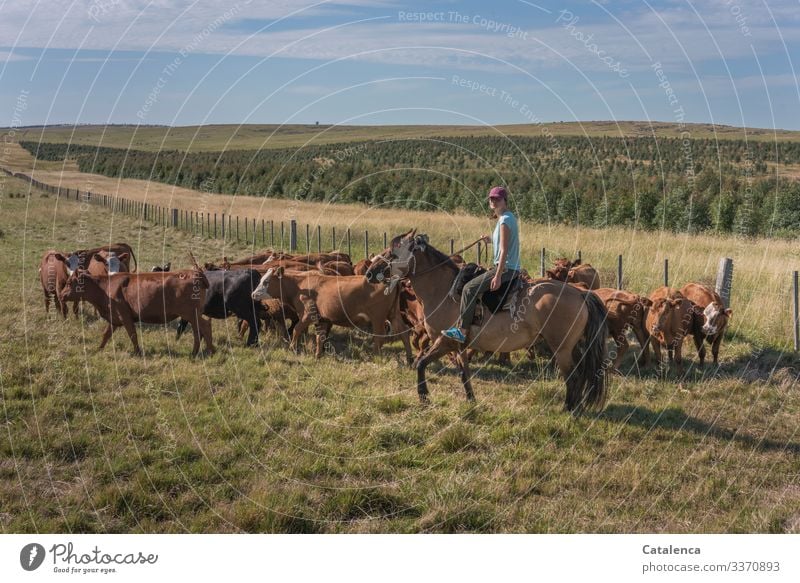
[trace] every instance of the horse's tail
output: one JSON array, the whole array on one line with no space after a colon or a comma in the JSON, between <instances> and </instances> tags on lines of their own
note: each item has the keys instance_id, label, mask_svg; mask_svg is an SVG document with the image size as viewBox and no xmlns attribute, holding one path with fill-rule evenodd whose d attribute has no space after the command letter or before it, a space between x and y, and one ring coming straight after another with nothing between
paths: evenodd
<instances>
[{"instance_id":1,"label":"horse's tail","mask_svg":"<svg viewBox=\"0 0 800 583\"><path fill-rule=\"evenodd\" d=\"M566 408L570 411L576 411L585 407L602 406L606 398L606 344L608 332L607 325L607 311L601 299L592 292L583 292L584 302L588 311L588 319L581 341L576 345L574 354L575 368L571 374L573 382L568 383L567 391Z\"/></svg>"}]
</instances>

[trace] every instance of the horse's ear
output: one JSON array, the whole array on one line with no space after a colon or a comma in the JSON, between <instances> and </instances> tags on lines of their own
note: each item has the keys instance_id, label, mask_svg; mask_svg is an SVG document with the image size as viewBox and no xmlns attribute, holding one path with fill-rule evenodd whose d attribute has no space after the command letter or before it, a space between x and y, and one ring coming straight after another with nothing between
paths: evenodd
<instances>
[{"instance_id":1,"label":"horse's ear","mask_svg":"<svg viewBox=\"0 0 800 583\"><path fill-rule=\"evenodd\" d=\"M731 317L732 313L732 309L729 308L724 311L724 312L727 317Z\"/></svg>"},{"instance_id":2,"label":"horse's ear","mask_svg":"<svg viewBox=\"0 0 800 583\"><path fill-rule=\"evenodd\" d=\"M416 236L414 240L416 245L423 253L426 249L428 241L428 237L424 234L419 234L421 235Z\"/></svg>"},{"instance_id":3,"label":"horse's ear","mask_svg":"<svg viewBox=\"0 0 800 583\"><path fill-rule=\"evenodd\" d=\"M410 239L414 239L416 234L417 229L415 228L414 228L409 232L408 236Z\"/></svg>"}]
</instances>

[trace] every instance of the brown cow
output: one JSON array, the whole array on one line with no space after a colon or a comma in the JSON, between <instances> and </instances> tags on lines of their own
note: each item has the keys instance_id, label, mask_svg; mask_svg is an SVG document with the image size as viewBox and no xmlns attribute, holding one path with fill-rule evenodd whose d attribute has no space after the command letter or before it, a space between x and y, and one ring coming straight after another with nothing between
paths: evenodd
<instances>
[{"instance_id":1,"label":"brown cow","mask_svg":"<svg viewBox=\"0 0 800 583\"><path fill-rule=\"evenodd\" d=\"M299 337L312 323L316 326L316 357L321 356L324 343L332 325L347 327L368 326L372 332L375 351L379 354L386 337L386 322L390 321L393 333L399 333L405 347L407 362L411 363L411 349L408 337L408 330L399 314L398 303L398 292L387 295L383 284L369 284L363 276L345 277L332 277L310 272L294 272L279 267L267 272L251 296L257 300L280 298L298 313L300 320L294 329L291 342L292 349L297 350Z\"/></svg>"},{"instance_id":2,"label":"brown cow","mask_svg":"<svg viewBox=\"0 0 800 583\"><path fill-rule=\"evenodd\" d=\"M101 251L94 254L90 261L88 268L89 274L93 276L104 276L116 273L125 272L129 272L129 253L123 253L118 256L115 252Z\"/></svg>"},{"instance_id":3,"label":"brown cow","mask_svg":"<svg viewBox=\"0 0 800 583\"><path fill-rule=\"evenodd\" d=\"M349 254L338 251L332 251L328 253L309 253L305 255L292 255L284 253L268 258L263 262L265 265L276 261L285 260L294 261L298 263L305 263L314 267L319 260L326 264L330 261L343 261L352 264Z\"/></svg>"},{"instance_id":4,"label":"brown cow","mask_svg":"<svg viewBox=\"0 0 800 583\"><path fill-rule=\"evenodd\" d=\"M371 265L374 255L370 254L369 258L360 260L354 265L353 269L354 275L366 275L367 271Z\"/></svg>"},{"instance_id":5,"label":"brown cow","mask_svg":"<svg viewBox=\"0 0 800 583\"><path fill-rule=\"evenodd\" d=\"M130 258L133 262L133 269L127 270L136 272L137 266L136 259L131 246L125 243L117 243L93 248L75 251L67 257L67 268L70 275L75 271L79 269L87 270L95 254L102 252L108 253L113 252L118 256L127 253Z\"/></svg>"},{"instance_id":6,"label":"brown cow","mask_svg":"<svg viewBox=\"0 0 800 583\"><path fill-rule=\"evenodd\" d=\"M546 276L550 279L554 279L570 283L584 283L588 289L592 290L601 288L600 278L596 269L590 264L582 264L580 260L571 261L566 258L560 258L555 260L553 268L546 271Z\"/></svg>"},{"instance_id":7,"label":"brown cow","mask_svg":"<svg viewBox=\"0 0 800 583\"><path fill-rule=\"evenodd\" d=\"M62 302L59 296L69 277L67 269L66 258L64 254L51 249L45 252L41 260L39 270L41 286L44 294L45 310L49 313L50 300L52 296L57 311L62 314L63 319L67 317L67 307L66 303ZM77 309L77 302L74 307Z\"/></svg>"},{"instance_id":8,"label":"brown cow","mask_svg":"<svg viewBox=\"0 0 800 583\"><path fill-rule=\"evenodd\" d=\"M713 364L718 366L719 349L732 312L731 308L726 309L721 297L713 290L702 284L691 282L681 288L681 294L693 302L703 312L699 316L698 322L703 336L711 345ZM696 345L701 365L704 364L705 348L701 338L699 346L695 338Z\"/></svg>"},{"instance_id":9,"label":"brown cow","mask_svg":"<svg viewBox=\"0 0 800 583\"><path fill-rule=\"evenodd\" d=\"M201 271L187 270L176 272L144 273L119 273L103 277L90 276L86 270L78 270L70 276L60 295L62 301L86 300L91 303L108 323L99 348L103 350L116 327L124 326L133 344L135 354L141 354L135 323L139 322L155 324L169 322L179 317L191 322L194 338L193 356L199 352L201 335L208 351L213 353L214 349L212 341L210 321L202 317L206 291L209 286L208 281Z\"/></svg>"},{"instance_id":10,"label":"brown cow","mask_svg":"<svg viewBox=\"0 0 800 583\"><path fill-rule=\"evenodd\" d=\"M671 288L661 287L654 291L650 296L652 303L647 315L646 321L647 331L651 334L649 344L652 345L659 367L662 363L661 345L666 345L670 360L674 360L677 366L679 374L683 374L682 345L685 337L692 334L697 344L698 338L702 344L702 333L696 323L696 307L691 301L683 297L681 293Z\"/></svg>"},{"instance_id":11,"label":"brown cow","mask_svg":"<svg viewBox=\"0 0 800 583\"><path fill-rule=\"evenodd\" d=\"M613 363L613 370L619 373L619 367L629 346L626 336L626 330L630 329L636 337L641 347L640 360L642 364L647 365L649 358L649 351L648 344L649 336L646 325L647 312L652 303L651 299L625 291L608 288L600 288L592 291L605 303L607 311L607 321L609 333L616 345L617 353Z\"/></svg>"},{"instance_id":12,"label":"brown cow","mask_svg":"<svg viewBox=\"0 0 800 583\"><path fill-rule=\"evenodd\" d=\"M351 276L355 275L353 265L347 262L341 261L333 261L325 263L319 261L316 265L318 270L323 274L330 275Z\"/></svg>"}]
</instances>

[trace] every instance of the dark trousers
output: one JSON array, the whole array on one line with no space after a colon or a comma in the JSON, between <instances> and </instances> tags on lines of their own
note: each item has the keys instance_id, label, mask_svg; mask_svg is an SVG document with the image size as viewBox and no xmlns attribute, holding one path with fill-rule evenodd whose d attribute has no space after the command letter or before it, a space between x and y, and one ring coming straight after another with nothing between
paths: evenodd
<instances>
[{"instance_id":1,"label":"dark trousers","mask_svg":"<svg viewBox=\"0 0 800 583\"><path fill-rule=\"evenodd\" d=\"M462 328L468 329L472 324L478 299L482 294L490 289L491 281L494 277L496 273L496 266L491 268L485 273L469 281L464 287L462 292L460 306L461 320L460 324ZM518 272L506 269L501 275L501 284L509 282Z\"/></svg>"}]
</instances>

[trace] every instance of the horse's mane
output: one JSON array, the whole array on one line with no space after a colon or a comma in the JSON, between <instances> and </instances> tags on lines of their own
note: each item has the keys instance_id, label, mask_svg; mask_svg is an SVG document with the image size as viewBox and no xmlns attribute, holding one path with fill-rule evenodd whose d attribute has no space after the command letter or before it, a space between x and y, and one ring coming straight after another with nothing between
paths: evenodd
<instances>
[{"instance_id":1,"label":"horse's mane","mask_svg":"<svg viewBox=\"0 0 800 583\"><path fill-rule=\"evenodd\" d=\"M437 249L428 243L426 244L426 248L425 252L438 264L446 266L457 272L460 270L460 269L450 257Z\"/></svg>"}]
</instances>

